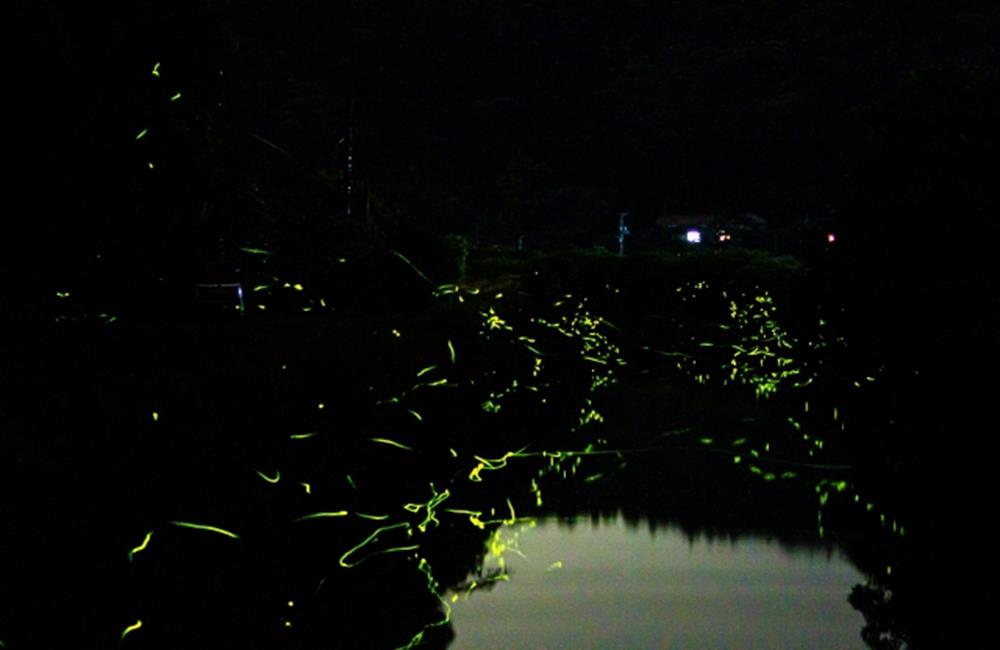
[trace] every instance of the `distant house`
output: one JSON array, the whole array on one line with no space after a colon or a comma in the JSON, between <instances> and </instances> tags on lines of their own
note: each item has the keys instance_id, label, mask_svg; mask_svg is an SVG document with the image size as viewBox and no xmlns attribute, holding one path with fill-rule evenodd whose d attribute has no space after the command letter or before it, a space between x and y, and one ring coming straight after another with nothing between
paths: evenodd
<instances>
[{"instance_id":1,"label":"distant house","mask_svg":"<svg viewBox=\"0 0 1000 650\"><path fill-rule=\"evenodd\" d=\"M679 241L691 244L702 244L714 241L715 237L717 220L714 214L672 214L658 217L655 222L657 230L664 234L670 241Z\"/></svg>"},{"instance_id":2,"label":"distant house","mask_svg":"<svg viewBox=\"0 0 1000 650\"><path fill-rule=\"evenodd\" d=\"M666 237L668 241L692 244L719 246L735 245L750 248L768 248L770 244L770 234L767 220L752 212L746 212L724 219L709 213L670 214L659 217L655 220L656 230Z\"/></svg>"}]
</instances>

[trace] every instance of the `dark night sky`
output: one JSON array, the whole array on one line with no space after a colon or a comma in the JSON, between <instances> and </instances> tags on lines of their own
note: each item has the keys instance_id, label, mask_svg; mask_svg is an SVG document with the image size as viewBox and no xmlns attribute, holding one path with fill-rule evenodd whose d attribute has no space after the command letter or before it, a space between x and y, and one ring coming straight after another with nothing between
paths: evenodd
<instances>
[{"instance_id":1,"label":"dark night sky","mask_svg":"<svg viewBox=\"0 0 1000 650\"><path fill-rule=\"evenodd\" d=\"M327 214L332 208L314 195L342 190L350 96L357 177L369 187L380 210L441 230L501 236L523 230L586 231L604 227L608 216L627 209L641 222L668 211L758 212L777 222L835 214L870 197L853 196L874 167L896 167L887 141L927 140L936 127L961 140L966 119L955 108L994 94L1000 10L983 3L868 3L845 1L779 2L427 2L401 7L396 3L216 2L123 4L103 10L39 1L16 13L16 40L24 65L14 66L16 130L34 207L46 216L27 225L27 239L72 249L86 241L191 238L205 232L250 238L264 236L289 214ZM951 100L943 94L972 84L987 90ZM154 157L161 173L154 180L142 167ZM133 136L145 127L151 136L138 147ZM162 62L162 78L149 75L154 62ZM156 214L148 230L137 215ZM175 105L167 101L175 89L185 96ZM903 87L913 101L894 100ZM253 136L278 145L288 157ZM911 132L891 133L900 124Z\"/></svg>"}]
</instances>

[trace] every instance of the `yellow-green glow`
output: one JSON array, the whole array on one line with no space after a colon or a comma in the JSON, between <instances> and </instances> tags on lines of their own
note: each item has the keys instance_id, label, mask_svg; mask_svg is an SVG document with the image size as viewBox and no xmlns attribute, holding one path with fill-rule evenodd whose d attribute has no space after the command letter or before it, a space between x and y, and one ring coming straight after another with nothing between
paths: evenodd
<instances>
[{"instance_id":1,"label":"yellow-green glow","mask_svg":"<svg viewBox=\"0 0 1000 650\"><path fill-rule=\"evenodd\" d=\"M414 417L417 421L423 421L423 417L416 411L411 409L407 409L408 413Z\"/></svg>"},{"instance_id":2,"label":"yellow-green glow","mask_svg":"<svg viewBox=\"0 0 1000 650\"><path fill-rule=\"evenodd\" d=\"M153 67L152 71L151 72L152 76L156 77L160 77L160 73L159 71L161 64L160 62L156 62Z\"/></svg>"},{"instance_id":3,"label":"yellow-green glow","mask_svg":"<svg viewBox=\"0 0 1000 650\"><path fill-rule=\"evenodd\" d=\"M281 477L280 470L276 470L275 474L273 478L268 476L264 473L260 471L256 471L256 473L260 478L269 483L275 484L279 482Z\"/></svg>"},{"instance_id":4,"label":"yellow-green glow","mask_svg":"<svg viewBox=\"0 0 1000 650\"><path fill-rule=\"evenodd\" d=\"M449 354L450 362L454 365L456 362L456 352L451 340L449 339L447 342L447 346L449 350Z\"/></svg>"},{"instance_id":5,"label":"yellow-green glow","mask_svg":"<svg viewBox=\"0 0 1000 650\"><path fill-rule=\"evenodd\" d=\"M144 551L147 547L150 541L154 531L150 531L146 533L142 543L130 550L128 555L130 563L133 559L135 554Z\"/></svg>"},{"instance_id":6,"label":"yellow-green glow","mask_svg":"<svg viewBox=\"0 0 1000 650\"><path fill-rule=\"evenodd\" d=\"M417 372L416 376L419 378L428 373L438 368L435 364L424 368Z\"/></svg>"},{"instance_id":7,"label":"yellow-green glow","mask_svg":"<svg viewBox=\"0 0 1000 650\"><path fill-rule=\"evenodd\" d=\"M143 129L135 136L135 140L140 140L145 137L148 133L148 129Z\"/></svg>"},{"instance_id":8,"label":"yellow-green glow","mask_svg":"<svg viewBox=\"0 0 1000 650\"><path fill-rule=\"evenodd\" d=\"M389 515L376 515L356 512L355 515L360 518L368 520L380 521L384 520L389 519Z\"/></svg>"},{"instance_id":9,"label":"yellow-green glow","mask_svg":"<svg viewBox=\"0 0 1000 650\"><path fill-rule=\"evenodd\" d=\"M311 494L311 486L309 483L303 482L298 483L303 487L306 493L307 494Z\"/></svg>"},{"instance_id":10,"label":"yellow-green glow","mask_svg":"<svg viewBox=\"0 0 1000 650\"><path fill-rule=\"evenodd\" d=\"M403 450L410 451L414 451L413 448L398 442L389 439L381 438L370 438L371 441L395 447Z\"/></svg>"},{"instance_id":11,"label":"yellow-green glow","mask_svg":"<svg viewBox=\"0 0 1000 650\"><path fill-rule=\"evenodd\" d=\"M141 619L132 624L126 627L121 634L121 639L123 639L128 635L133 632L141 628L143 624L142 623Z\"/></svg>"},{"instance_id":12,"label":"yellow-green glow","mask_svg":"<svg viewBox=\"0 0 1000 650\"><path fill-rule=\"evenodd\" d=\"M317 408L318 410L322 410L325 408L325 404L321 402L317 404Z\"/></svg>"},{"instance_id":13,"label":"yellow-green glow","mask_svg":"<svg viewBox=\"0 0 1000 650\"><path fill-rule=\"evenodd\" d=\"M176 92L170 99L170 101L176 101L180 99L182 95L180 92Z\"/></svg>"},{"instance_id":14,"label":"yellow-green glow","mask_svg":"<svg viewBox=\"0 0 1000 650\"><path fill-rule=\"evenodd\" d=\"M374 531L360 543L350 549L342 555L338 562L342 567L349 568L356 566L375 553L369 555L354 562L348 562L348 558L363 548L378 541L380 534L392 530L402 528L408 528L410 524L404 523L389 525L378 528Z\"/></svg>"},{"instance_id":15,"label":"yellow-green glow","mask_svg":"<svg viewBox=\"0 0 1000 650\"><path fill-rule=\"evenodd\" d=\"M346 509L341 511L324 511L312 513L299 517L293 520L296 522L315 519L346 517L349 513Z\"/></svg>"},{"instance_id":16,"label":"yellow-green glow","mask_svg":"<svg viewBox=\"0 0 1000 650\"><path fill-rule=\"evenodd\" d=\"M528 456L522 452L526 447L514 452L508 452L502 457L498 459L486 459L479 456L473 456L478 462L477 466L469 473L469 481L478 482L482 480L480 472L484 470L493 471L505 467L509 458L524 456ZM549 455L547 452L542 455Z\"/></svg>"},{"instance_id":17,"label":"yellow-green glow","mask_svg":"<svg viewBox=\"0 0 1000 650\"><path fill-rule=\"evenodd\" d=\"M159 420L159 416L158 412L154 411L153 413L152 411L152 419L155 423L156 422Z\"/></svg>"},{"instance_id":18,"label":"yellow-green glow","mask_svg":"<svg viewBox=\"0 0 1000 650\"><path fill-rule=\"evenodd\" d=\"M316 432L308 432L310 433L293 434L288 437L292 440L301 440L310 438L318 434Z\"/></svg>"},{"instance_id":19,"label":"yellow-green glow","mask_svg":"<svg viewBox=\"0 0 1000 650\"><path fill-rule=\"evenodd\" d=\"M238 535L228 530L215 526L182 521L171 521L170 523L179 527L187 528L212 532L234 539L239 539Z\"/></svg>"},{"instance_id":20,"label":"yellow-green glow","mask_svg":"<svg viewBox=\"0 0 1000 650\"><path fill-rule=\"evenodd\" d=\"M563 561L559 560L552 563L547 569L548 572L558 570L563 568Z\"/></svg>"}]
</instances>

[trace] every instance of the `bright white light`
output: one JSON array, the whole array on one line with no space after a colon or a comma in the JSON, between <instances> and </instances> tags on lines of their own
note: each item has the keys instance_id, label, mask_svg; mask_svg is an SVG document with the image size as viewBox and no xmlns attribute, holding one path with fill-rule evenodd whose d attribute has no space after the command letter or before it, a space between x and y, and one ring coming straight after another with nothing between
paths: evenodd
<instances>
[{"instance_id":1,"label":"bright white light","mask_svg":"<svg viewBox=\"0 0 1000 650\"><path fill-rule=\"evenodd\" d=\"M833 244L836 240L836 236L835 234L831 232L826 235L827 244L828 243Z\"/></svg>"},{"instance_id":2,"label":"bright white light","mask_svg":"<svg viewBox=\"0 0 1000 650\"><path fill-rule=\"evenodd\" d=\"M701 243L701 234L699 230L695 229L687 230L686 237L686 241L689 243Z\"/></svg>"}]
</instances>

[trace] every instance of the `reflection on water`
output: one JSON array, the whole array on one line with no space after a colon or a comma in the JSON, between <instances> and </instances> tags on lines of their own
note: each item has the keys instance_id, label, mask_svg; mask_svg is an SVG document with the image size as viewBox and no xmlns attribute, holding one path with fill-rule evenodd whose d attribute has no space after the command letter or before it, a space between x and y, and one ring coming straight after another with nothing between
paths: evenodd
<instances>
[{"instance_id":1,"label":"reflection on water","mask_svg":"<svg viewBox=\"0 0 1000 650\"><path fill-rule=\"evenodd\" d=\"M458 596L452 616L456 637L450 649L481 648L864 648L859 632L864 620L846 601L852 586L864 577L840 555L825 548L789 547L763 538L693 539L675 529L660 529L654 534L643 528L629 527L620 518L597 526L585 523L571 527L553 520L539 521L536 527L525 526L510 537L512 552L502 554L511 578L488 591L475 590Z\"/></svg>"}]
</instances>

